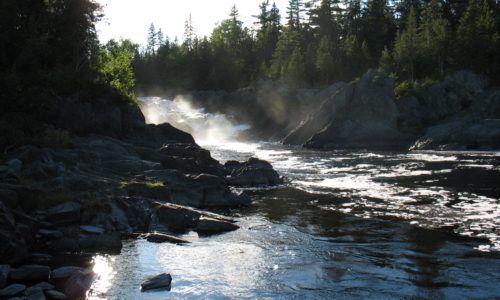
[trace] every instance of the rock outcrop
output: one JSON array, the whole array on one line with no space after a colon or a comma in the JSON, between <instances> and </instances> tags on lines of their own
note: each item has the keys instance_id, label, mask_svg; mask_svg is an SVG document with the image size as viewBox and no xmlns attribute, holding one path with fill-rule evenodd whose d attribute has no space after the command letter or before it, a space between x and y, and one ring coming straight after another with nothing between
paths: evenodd
<instances>
[{"instance_id":1,"label":"rock outcrop","mask_svg":"<svg viewBox=\"0 0 500 300\"><path fill-rule=\"evenodd\" d=\"M485 80L470 71L459 71L447 76L444 80L426 87L422 87L407 91L397 99L395 98L393 81L383 74L370 70L358 80L350 83L339 82L316 94L325 99L314 113L310 114L282 140L284 144L299 145L309 148L348 148L434 150L490 150L499 148L500 92L497 88L489 88Z\"/></svg>"},{"instance_id":2,"label":"rock outcrop","mask_svg":"<svg viewBox=\"0 0 500 300\"><path fill-rule=\"evenodd\" d=\"M398 110L395 101L393 81L383 74L370 69L360 80L349 83L338 83L328 88L328 98L321 103L320 107L296 128L282 141L286 144L301 144L309 148L364 148L387 147L399 144L401 136L397 126Z\"/></svg>"},{"instance_id":3,"label":"rock outcrop","mask_svg":"<svg viewBox=\"0 0 500 300\"><path fill-rule=\"evenodd\" d=\"M451 112L428 103L419 108L417 116L422 116L419 121L424 125L426 120L423 116L432 110L445 118L437 121L433 119L424 135L413 144L410 150L495 150L500 149L500 89L496 88L486 89L484 84L478 76L470 72L461 71L447 78L442 84L429 88L429 90L441 88L450 92L443 99L453 100L456 108Z\"/></svg>"}]
</instances>

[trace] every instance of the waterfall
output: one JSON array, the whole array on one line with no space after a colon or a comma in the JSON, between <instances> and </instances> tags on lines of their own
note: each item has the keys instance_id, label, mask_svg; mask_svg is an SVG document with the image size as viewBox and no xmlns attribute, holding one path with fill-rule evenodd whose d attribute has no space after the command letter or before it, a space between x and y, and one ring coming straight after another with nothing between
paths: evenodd
<instances>
[{"instance_id":1,"label":"waterfall","mask_svg":"<svg viewBox=\"0 0 500 300\"><path fill-rule=\"evenodd\" d=\"M198 144L209 145L231 142L236 140L240 132L249 128L249 125L240 124L236 124L223 114L215 114L206 112L204 108L194 106L183 97L177 96L173 100L156 97L140 97L140 106L143 113L148 124L159 124L167 122L179 129L190 133L194 138Z\"/></svg>"}]
</instances>

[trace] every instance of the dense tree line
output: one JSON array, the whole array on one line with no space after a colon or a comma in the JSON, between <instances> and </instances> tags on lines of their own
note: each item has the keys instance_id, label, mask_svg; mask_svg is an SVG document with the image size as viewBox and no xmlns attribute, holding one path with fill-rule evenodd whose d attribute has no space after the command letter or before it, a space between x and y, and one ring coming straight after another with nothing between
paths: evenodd
<instances>
[{"instance_id":1,"label":"dense tree line","mask_svg":"<svg viewBox=\"0 0 500 300\"><path fill-rule=\"evenodd\" d=\"M127 41L116 42L111 41L105 46L99 44L94 24L102 18L101 7L93 0L1 0L0 5L0 103L2 115L6 113L20 111L33 117L38 114L44 118L49 117L46 112L51 109L55 98L76 95L89 98L99 93L114 93L122 95L127 100L133 99L134 83L134 75L131 68L132 59L136 51L136 46Z\"/></svg>"},{"instance_id":2,"label":"dense tree line","mask_svg":"<svg viewBox=\"0 0 500 300\"><path fill-rule=\"evenodd\" d=\"M102 104L125 105L135 101L135 76L131 64L138 47L127 41L111 41L105 45L99 45L95 25L102 17L101 7L93 0L1 0L0 5L0 155L4 150L29 140L43 138L44 134L53 128L61 102L71 99L98 105Z\"/></svg>"},{"instance_id":3,"label":"dense tree line","mask_svg":"<svg viewBox=\"0 0 500 300\"><path fill-rule=\"evenodd\" d=\"M282 25L281 13L273 2L266 0L259 5L259 12L256 16L256 29L245 28L240 20L236 6L232 8L228 18L220 22L209 37L196 37L191 17L187 20L183 41L171 40L151 26L148 36L148 44L144 51L135 53L134 68L138 83L143 86L155 86L191 89L234 89L251 83L259 79L284 80L307 85L322 85L340 80L350 80L359 76L369 68L378 68L386 72L399 81L441 77L449 71L465 68L470 69L495 79L500 77L500 2L492 0L313 0L290 0Z\"/></svg>"}]
</instances>

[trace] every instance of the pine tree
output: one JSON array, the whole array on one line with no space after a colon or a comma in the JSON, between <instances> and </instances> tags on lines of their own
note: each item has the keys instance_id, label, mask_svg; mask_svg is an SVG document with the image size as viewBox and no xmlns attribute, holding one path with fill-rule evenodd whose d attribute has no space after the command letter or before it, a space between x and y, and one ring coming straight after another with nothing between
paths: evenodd
<instances>
[{"instance_id":1,"label":"pine tree","mask_svg":"<svg viewBox=\"0 0 500 300\"><path fill-rule=\"evenodd\" d=\"M491 64L497 59L498 53L498 46L500 38L498 30L498 21L494 13L487 0L477 1L479 0L470 0L466 11L460 21L457 31L457 41L459 49L459 63L478 72L487 72Z\"/></svg>"},{"instance_id":2,"label":"pine tree","mask_svg":"<svg viewBox=\"0 0 500 300\"><path fill-rule=\"evenodd\" d=\"M153 23L152 22L149 28L147 39L147 53L151 55L154 55L156 50L157 42L157 32Z\"/></svg>"},{"instance_id":3,"label":"pine tree","mask_svg":"<svg viewBox=\"0 0 500 300\"><path fill-rule=\"evenodd\" d=\"M331 42L327 36L323 36L321 40L317 52L316 57L316 67L320 73L322 81L328 84L330 80L333 73L334 63L331 51Z\"/></svg>"},{"instance_id":4,"label":"pine tree","mask_svg":"<svg viewBox=\"0 0 500 300\"><path fill-rule=\"evenodd\" d=\"M304 7L303 0L289 0L288 6L287 9L287 18L288 26L295 30L299 30L301 26L303 18L302 14L304 11Z\"/></svg>"},{"instance_id":5,"label":"pine tree","mask_svg":"<svg viewBox=\"0 0 500 300\"><path fill-rule=\"evenodd\" d=\"M414 80L415 76L415 60L417 56L418 42L417 27L417 23L416 18L415 9L412 8L408 16L407 24L406 29L397 35L395 43L394 56L395 60L401 67L403 71L408 73L411 80Z\"/></svg>"},{"instance_id":6,"label":"pine tree","mask_svg":"<svg viewBox=\"0 0 500 300\"><path fill-rule=\"evenodd\" d=\"M164 43L164 35L161 28L160 28L157 33L157 39L158 47L161 47Z\"/></svg>"},{"instance_id":7,"label":"pine tree","mask_svg":"<svg viewBox=\"0 0 500 300\"><path fill-rule=\"evenodd\" d=\"M428 72L433 73L436 69L441 77L444 75L444 66L445 58L449 49L450 37L449 25L448 21L442 18L439 1L437 0L431 0L424 9L422 13L422 22L419 28L419 34L420 46L422 54L422 58L429 62L427 63L433 67Z\"/></svg>"},{"instance_id":8,"label":"pine tree","mask_svg":"<svg viewBox=\"0 0 500 300\"><path fill-rule=\"evenodd\" d=\"M360 39L366 41L370 51L370 55L374 61L372 64L377 66L379 58L384 47L389 46L394 40L395 28L394 17L390 10L387 0L367 0L362 19L362 38Z\"/></svg>"},{"instance_id":9,"label":"pine tree","mask_svg":"<svg viewBox=\"0 0 500 300\"><path fill-rule=\"evenodd\" d=\"M186 19L184 29L184 44L188 51L191 51L193 48L193 40L195 37L195 30L193 26L192 21L191 13L190 13L188 18Z\"/></svg>"}]
</instances>

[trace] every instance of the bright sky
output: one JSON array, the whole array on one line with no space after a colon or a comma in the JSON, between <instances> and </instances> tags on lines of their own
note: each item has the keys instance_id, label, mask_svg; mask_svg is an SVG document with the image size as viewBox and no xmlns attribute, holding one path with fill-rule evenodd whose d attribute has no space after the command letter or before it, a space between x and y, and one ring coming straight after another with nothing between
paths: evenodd
<instances>
[{"instance_id":1,"label":"bright sky","mask_svg":"<svg viewBox=\"0 0 500 300\"><path fill-rule=\"evenodd\" d=\"M238 8L241 19L247 27L253 26L256 19L251 16L259 13L259 4L264 0L140 0L97 0L104 8L105 19L97 25L100 41L104 43L111 39L129 38L134 42L142 45L146 44L147 31L151 23L155 24L156 29L161 28L165 36L169 36L172 41L177 36L180 42L183 38L184 24L191 12L193 25L198 36L209 35L217 22L227 18L231 8L234 4ZM283 18L285 14L288 0L275 0ZM272 4L272 0L268 1Z\"/></svg>"}]
</instances>

